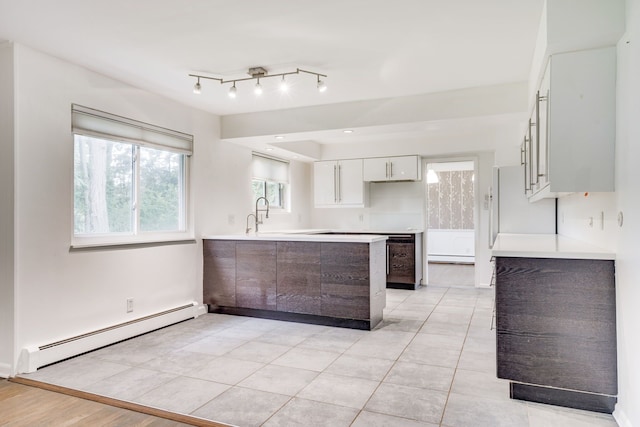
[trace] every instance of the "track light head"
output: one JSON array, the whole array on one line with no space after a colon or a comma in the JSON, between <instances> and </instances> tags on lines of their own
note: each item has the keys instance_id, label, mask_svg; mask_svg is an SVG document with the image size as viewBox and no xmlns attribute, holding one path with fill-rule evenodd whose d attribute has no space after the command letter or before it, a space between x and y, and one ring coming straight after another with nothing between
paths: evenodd
<instances>
[{"instance_id":1,"label":"track light head","mask_svg":"<svg viewBox=\"0 0 640 427\"><path fill-rule=\"evenodd\" d=\"M228 95L231 98L236 98L237 94L237 89L234 81L233 86L231 86L229 90Z\"/></svg>"},{"instance_id":2,"label":"track light head","mask_svg":"<svg viewBox=\"0 0 640 427\"><path fill-rule=\"evenodd\" d=\"M319 74L317 77L317 88L320 93L325 92L327 89L327 87L324 81L321 80Z\"/></svg>"},{"instance_id":3,"label":"track light head","mask_svg":"<svg viewBox=\"0 0 640 427\"><path fill-rule=\"evenodd\" d=\"M254 93L259 96L260 95L262 95L263 91L262 85L260 84L260 80L258 77L257 82L254 88Z\"/></svg>"},{"instance_id":4,"label":"track light head","mask_svg":"<svg viewBox=\"0 0 640 427\"><path fill-rule=\"evenodd\" d=\"M194 86L193 91L195 94L199 94L201 93L201 89L200 78L198 77L196 84Z\"/></svg>"},{"instance_id":5,"label":"track light head","mask_svg":"<svg viewBox=\"0 0 640 427\"><path fill-rule=\"evenodd\" d=\"M280 90L283 92L288 92L289 86L285 79L285 78L284 74L280 83Z\"/></svg>"}]
</instances>

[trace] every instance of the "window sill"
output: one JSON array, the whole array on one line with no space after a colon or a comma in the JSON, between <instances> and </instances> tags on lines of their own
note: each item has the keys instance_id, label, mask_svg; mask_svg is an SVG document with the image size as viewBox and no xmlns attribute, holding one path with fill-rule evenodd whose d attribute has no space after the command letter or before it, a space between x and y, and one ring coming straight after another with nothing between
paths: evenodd
<instances>
[{"instance_id":1,"label":"window sill","mask_svg":"<svg viewBox=\"0 0 640 427\"><path fill-rule=\"evenodd\" d=\"M108 250L131 249L150 247L171 245L194 244L196 243L195 238L183 238L179 239L161 239L157 240L123 241L104 242L84 243L78 242L70 245L69 252L100 250Z\"/></svg>"}]
</instances>

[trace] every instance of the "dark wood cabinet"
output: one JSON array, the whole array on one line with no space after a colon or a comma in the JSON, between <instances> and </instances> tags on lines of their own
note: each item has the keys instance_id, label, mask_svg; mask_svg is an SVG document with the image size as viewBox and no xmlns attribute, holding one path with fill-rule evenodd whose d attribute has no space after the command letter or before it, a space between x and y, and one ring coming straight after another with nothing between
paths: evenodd
<instances>
[{"instance_id":1,"label":"dark wood cabinet","mask_svg":"<svg viewBox=\"0 0 640 427\"><path fill-rule=\"evenodd\" d=\"M499 378L512 380L511 397L610 413L616 400L617 379L614 261L606 260L496 257L497 374Z\"/></svg>"},{"instance_id":2,"label":"dark wood cabinet","mask_svg":"<svg viewBox=\"0 0 640 427\"><path fill-rule=\"evenodd\" d=\"M276 242L259 241L236 242L236 306L257 309L276 310Z\"/></svg>"},{"instance_id":3,"label":"dark wood cabinet","mask_svg":"<svg viewBox=\"0 0 640 427\"><path fill-rule=\"evenodd\" d=\"M321 315L321 266L320 243L314 242L277 242L277 290L276 309L279 311Z\"/></svg>"},{"instance_id":4,"label":"dark wood cabinet","mask_svg":"<svg viewBox=\"0 0 640 427\"><path fill-rule=\"evenodd\" d=\"M345 318L370 319L369 304L370 285L369 278L369 245L362 243L321 243L322 273L321 283L322 305L322 315L332 317Z\"/></svg>"},{"instance_id":5,"label":"dark wood cabinet","mask_svg":"<svg viewBox=\"0 0 640 427\"><path fill-rule=\"evenodd\" d=\"M387 272L387 283L409 284L414 285L416 276L415 271L416 262L415 261L415 243L408 243L388 241L387 245L388 249Z\"/></svg>"},{"instance_id":6,"label":"dark wood cabinet","mask_svg":"<svg viewBox=\"0 0 640 427\"><path fill-rule=\"evenodd\" d=\"M235 241L213 240L204 240L203 300L211 312L248 315L286 320L292 320L362 329L372 329L382 318L382 311L385 305L384 258L384 241L372 243L283 241L264 241L242 240ZM369 262L374 245L376 262Z\"/></svg>"},{"instance_id":7,"label":"dark wood cabinet","mask_svg":"<svg viewBox=\"0 0 640 427\"><path fill-rule=\"evenodd\" d=\"M203 240L204 272L203 303L212 306L221 306L236 307L236 242L219 240L215 241L207 240Z\"/></svg>"}]
</instances>

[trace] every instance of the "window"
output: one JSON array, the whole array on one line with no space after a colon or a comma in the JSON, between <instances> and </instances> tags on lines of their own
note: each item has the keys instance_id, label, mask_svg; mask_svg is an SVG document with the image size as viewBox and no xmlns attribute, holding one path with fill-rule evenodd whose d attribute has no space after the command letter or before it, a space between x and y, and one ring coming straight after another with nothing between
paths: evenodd
<instances>
[{"instance_id":1,"label":"window","mask_svg":"<svg viewBox=\"0 0 640 427\"><path fill-rule=\"evenodd\" d=\"M188 159L192 149L192 136L146 124L73 104L72 110L74 142L74 245L121 243L182 239L188 237L189 230L186 212L187 202L187 181Z\"/></svg>"},{"instance_id":2,"label":"window","mask_svg":"<svg viewBox=\"0 0 640 427\"><path fill-rule=\"evenodd\" d=\"M259 197L265 197L269 202L270 208L283 209L287 209L288 182L289 184L289 162L255 153L253 153L252 162L252 170L253 176L252 181L253 199L254 203Z\"/></svg>"}]
</instances>

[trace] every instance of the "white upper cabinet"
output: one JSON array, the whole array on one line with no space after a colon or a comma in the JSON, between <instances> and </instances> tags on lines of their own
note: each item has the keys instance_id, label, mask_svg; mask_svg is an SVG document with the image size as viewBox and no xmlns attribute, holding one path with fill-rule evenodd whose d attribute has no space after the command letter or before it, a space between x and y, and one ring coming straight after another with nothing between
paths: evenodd
<instances>
[{"instance_id":1,"label":"white upper cabinet","mask_svg":"<svg viewBox=\"0 0 640 427\"><path fill-rule=\"evenodd\" d=\"M365 207L366 197L365 185L363 181L363 163L362 159L356 159L352 160L324 161L314 162L314 199L316 207Z\"/></svg>"},{"instance_id":2,"label":"white upper cabinet","mask_svg":"<svg viewBox=\"0 0 640 427\"><path fill-rule=\"evenodd\" d=\"M539 88L529 126L525 138L528 142L523 157L526 164L525 188L532 201L547 197L557 197L563 194L577 192L601 192L614 191L615 102L616 74L616 47L610 47L552 55Z\"/></svg>"},{"instance_id":3,"label":"white upper cabinet","mask_svg":"<svg viewBox=\"0 0 640 427\"><path fill-rule=\"evenodd\" d=\"M400 156L398 157L376 158L364 159L364 171L363 176L365 182L403 181L416 181L421 179L421 164L419 156Z\"/></svg>"}]
</instances>

